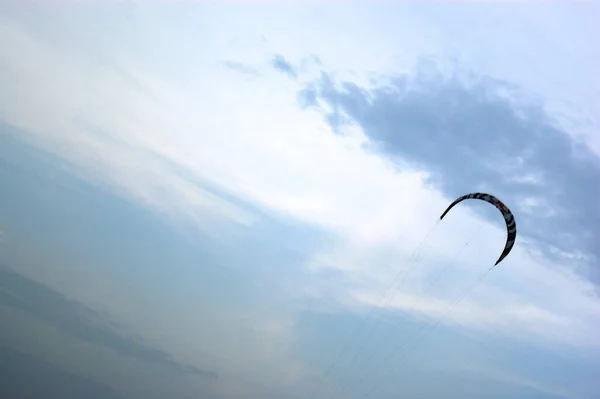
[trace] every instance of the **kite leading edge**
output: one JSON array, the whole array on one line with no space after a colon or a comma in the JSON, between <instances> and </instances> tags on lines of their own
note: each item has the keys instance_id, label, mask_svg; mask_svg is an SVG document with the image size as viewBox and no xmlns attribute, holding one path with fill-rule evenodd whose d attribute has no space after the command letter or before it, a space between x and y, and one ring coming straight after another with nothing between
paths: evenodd
<instances>
[{"instance_id":1,"label":"kite leading edge","mask_svg":"<svg viewBox=\"0 0 600 399\"><path fill-rule=\"evenodd\" d=\"M469 193L471 194L464 195L458 198L450 204L440 217L440 221L450 210L450 209L460 202L467 199L476 199L485 201L495 206L502 214L506 223L507 231L507 240L503 251L494 266L498 264L509 254L513 247L516 239L516 224L514 216L508 207L495 197L491 195L483 193Z\"/></svg>"}]
</instances>

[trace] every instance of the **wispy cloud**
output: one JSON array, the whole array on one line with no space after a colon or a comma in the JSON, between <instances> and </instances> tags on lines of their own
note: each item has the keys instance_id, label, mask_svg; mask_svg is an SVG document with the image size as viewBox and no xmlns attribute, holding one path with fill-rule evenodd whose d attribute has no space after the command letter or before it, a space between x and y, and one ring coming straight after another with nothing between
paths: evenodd
<instances>
[{"instance_id":1,"label":"wispy cloud","mask_svg":"<svg viewBox=\"0 0 600 399\"><path fill-rule=\"evenodd\" d=\"M223 65L230 69L244 74L253 75L253 76L258 75L258 71L254 67L238 62L230 60L228 60L223 62Z\"/></svg>"},{"instance_id":2,"label":"wispy cloud","mask_svg":"<svg viewBox=\"0 0 600 399\"><path fill-rule=\"evenodd\" d=\"M297 75L297 73L293 66L286 59L280 55L275 55L272 60L272 66L281 72L287 75L292 78L295 78Z\"/></svg>"}]
</instances>

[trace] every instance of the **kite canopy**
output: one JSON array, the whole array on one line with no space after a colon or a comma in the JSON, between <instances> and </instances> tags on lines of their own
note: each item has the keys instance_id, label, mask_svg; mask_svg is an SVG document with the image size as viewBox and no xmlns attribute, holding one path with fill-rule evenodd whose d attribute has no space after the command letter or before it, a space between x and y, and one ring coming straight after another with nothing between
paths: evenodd
<instances>
[{"instance_id":1,"label":"kite canopy","mask_svg":"<svg viewBox=\"0 0 600 399\"><path fill-rule=\"evenodd\" d=\"M507 238L504 250L496 262L495 265L499 264L510 252L514 245L516 238L516 223L512 212L499 200L495 197L491 195L483 193L471 193L458 198L450 204L440 217L440 220L457 204L462 201L468 199L476 199L485 201L495 206L502 214L505 220L507 229Z\"/></svg>"}]
</instances>

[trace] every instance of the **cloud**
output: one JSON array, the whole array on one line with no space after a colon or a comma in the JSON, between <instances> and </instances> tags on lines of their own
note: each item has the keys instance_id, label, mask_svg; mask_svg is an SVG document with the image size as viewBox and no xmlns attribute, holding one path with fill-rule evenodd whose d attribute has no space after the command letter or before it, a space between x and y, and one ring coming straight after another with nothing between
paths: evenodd
<instances>
[{"instance_id":1,"label":"cloud","mask_svg":"<svg viewBox=\"0 0 600 399\"><path fill-rule=\"evenodd\" d=\"M115 326L106 316L91 309L79 302L67 299L61 294L43 285L14 272L6 267L0 267L0 301L4 304L32 315L37 318L61 329L76 338L94 344L110 348L123 356L130 357L143 362L160 365L166 370L182 374L191 374L209 378L218 378L214 372L206 371L190 365L183 365L172 359L170 355L160 350L149 347L116 331Z\"/></svg>"},{"instance_id":2,"label":"cloud","mask_svg":"<svg viewBox=\"0 0 600 399\"><path fill-rule=\"evenodd\" d=\"M327 110L326 119L334 131L340 131L340 118L357 124L368 138L367 148L392 160L402 159L428 172L428 184L451 199L472 191L491 191L510 205L518 221L519 239L532 239L545 255L573 265L586 265L593 281L600 283L599 252L596 242L600 232L600 211L596 200L600 193L600 159L583 143L577 141L558 127L552 117L545 113L543 105L531 102L511 84L486 76L441 73L434 61L421 60L413 73L387 76L389 83L370 88L347 81L338 82L327 73L298 91L300 106ZM488 212L489 217L498 216Z\"/></svg>"},{"instance_id":3,"label":"cloud","mask_svg":"<svg viewBox=\"0 0 600 399\"><path fill-rule=\"evenodd\" d=\"M337 188L345 187L341 182L347 172L355 177L356 195L371 198L347 213L357 219L343 229L340 245L317 254L307 266L310 272L336 282L321 286L314 283L305 292L335 301L346 307L360 309L365 305L376 305L395 273L427 230L423 222L433 209L443 210L450 200L469 191L491 191L510 205L517 218L519 231L518 244L510 258L448 315L443 311L481 265L495 260L504 241L502 220L494 208L471 204L455 209L421 253L425 255L396 296L383 305L414 315L441 317L444 323L458 323L532 343L552 346L558 343L580 347L598 347L594 322L600 310L593 286L586 278L585 268L595 267L595 248L589 238L597 230L593 180L598 180L598 160L583 143L578 143L554 125L542 107L508 83L458 70L449 77L439 72L437 64L424 60L411 73L380 76L379 82L361 85L350 79L341 80L324 71L316 81L301 75L297 94L298 104L311 115L320 115L330 128L319 132L352 150L353 159L363 165L362 171L348 169L338 173ZM485 226L475 238L467 257L453 258L478 223ZM379 158L387 168L367 168L371 156ZM439 273L444 273L442 283L423 293ZM349 201L353 194L337 198L341 206ZM313 151L313 162L326 163ZM570 297L568 305L559 298Z\"/></svg>"},{"instance_id":4,"label":"cloud","mask_svg":"<svg viewBox=\"0 0 600 399\"><path fill-rule=\"evenodd\" d=\"M244 14L227 9L220 12L188 6L182 15L146 8L133 18L112 18L123 13L116 8L70 13L48 9L29 18L3 18L2 77L4 95L0 109L8 131L64 159L57 164L80 179L56 196L59 179L37 182L44 166L25 184L11 164L0 176L13 184L0 215L12 219L11 240L22 247L35 243L40 252L12 250L43 280L83 302L100 302L138 331L143 331L180 358L203 360L201 348L222 356L219 362L210 361L206 369L218 369L223 397L279 397L303 391L336 346L309 345L298 337L297 308L334 319L337 312L358 316L391 279L457 189L457 181L444 182L445 170L458 171L432 143L428 149L419 134L397 143L389 139L383 121L401 123L422 112L424 118L412 122L413 130L425 134L448 107L443 100L434 113L427 102L448 97L435 65L422 67L425 84L409 73L403 75L411 90L403 91L391 70L409 70L397 57L438 48L430 31L411 14L369 7L331 11L320 8L310 10ZM598 303L587 282L553 257L540 256L535 247L547 235L534 231L524 217L563 218L553 191L547 197L528 191L516 202L501 191L498 196L516 206L522 233L514 253L455 312L455 321L468 325L468 334L493 335L495 348L508 337L579 357L596 351ZM499 215L471 203L457 210L437 232L421 261L385 314L434 317L489 257L494 260L504 232L491 222ZM296 61L315 51L328 65L378 71L361 76L328 72L319 80L304 82L306 64L268 57L283 51ZM261 80L225 70L219 61L233 59L246 66L274 62L275 68L260 69ZM544 174L534 170L526 174L517 169L505 177L512 185L547 185ZM259 318L255 304L289 298L299 299L295 306ZM58 244L73 262L33 263L51 253L49 241ZM464 257L449 258L479 223L485 225ZM423 290L444 267L450 269L433 292ZM413 384L415 393L430 385L432 374ZM315 351L316 362L297 363L300 354ZM366 112L368 117L355 124L351 106ZM47 230L22 221L36 214ZM299 112L296 97L318 112ZM516 354L503 368L512 369L524 360ZM372 107L371 100L387 98L389 107ZM555 237L542 247L547 255L561 237ZM148 209L167 224L149 223ZM11 162L18 163L19 154L4 146ZM492 157L482 165L492 170L498 162ZM344 337L341 327L333 336L334 345ZM499 97L515 94L509 84ZM180 235L162 233L178 225ZM428 151L442 160L421 159ZM227 378L232 369L246 378ZM459 91L469 105L471 91ZM455 375L450 390L464 377ZM416 158L404 152L404 147L416 152ZM462 358L459 350L448 359ZM470 378L468 386L483 378Z\"/></svg>"},{"instance_id":5,"label":"cloud","mask_svg":"<svg viewBox=\"0 0 600 399\"><path fill-rule=\"evenodd\" d=\"M318 287L325 293L343 296L350 294L349 285L315 281L325 266L345 274L343 283L390 279L384 269L396 267L407 257L427 228L425 220L435 219L432 209L444 209L449 196L423 184L435 179L436 170L424 169L379 156L379 152L363 150L374 144L366 127L349 125L344 104L334 98L346 101L351 96L335 90L333 76L323 75L331 84L319 80L300 88L293 82L284 82L267 75L262 81L232 82L215 72L214 79L204 82L202 99L192 95L175 82L164 81L142 68L124 78L112 68L101 69L80 58L68 63L62 58L46 54L39 42L22 39L23 32L16 29L15 40L20 38L36 58L56 67L71 71L68 76L79 76L90 85L96 101L106 104L108 108L91 107L73 121L70 111L72 101L86 102L91 92L74 87L71 80L44 83L59 92L70 92L64 102L47 103L38 98L17 97L4 112L5 117L23 128L17 133L69 161L70 171L135 201L140 201L169 220L185 221L191 226L225 236L230 231L222 229L221 217L225 216L242 226L260 226L255 215L189 180L190 175L271 212L319 227L336 236L339 247L316 255L307 264L308 270L320 270L300 282L307 292ZM297 105L291 103L297 89L311 89L324 106L321 110L329 118L323 122L318 115L298 112ZM546 292L551 283L564 281L562 273L545 270L555 264L526 268L514 275L516 281L535 273L537 288ZM581 301L583 315L594 313L588 300L583 298L588 286L569 277L564 285L566 292ZM38 70L13 69L17 81L30 82L40 78ZM349 81L345 88L363 89L362 95L351 97L360 100L372 90ZM460 233L480 219L470 214ZM519 241L527 236L519 213ZM333 119L344 134L330 135ZM463 236L455 233L456 240L446 240L444 249L456 244ZM540 202L538 197L525 201L528 207ZM512 291L525 288L511 280ZM559 306L560 310L567 306L550 302L543 307ZM93 82L83 79L90 73L97 77ZM485 243L494 252L494 240ZM429 68L436 80L436 68ZM506 291L498 290L496 295L506 295ZM214 76L207 69L203 76ZM508 204L513 202L498 193ZM41 117L31 118L32 111ZM198 115L198 107L206 111ZM221 116L226 108L228 117ZM111 86L116 92L104 89Z\"/></svg>"},{"instance_id":6,"label":"cloud","mask_svg":"<svg viewBox=\"0 0 600 399\"><path fill-rule=\"evenodd\" d=\"M290 62L287 61L283 56L279 55L275 55L271 62L273 67L291 78L297 78L297 73L295 69Z\"/></svg>"},{"instance_id":7,"label":"cloud","mask_svg":"<svg viewBox=\"0 0 600 399\"><path fill-rule=\"evenodd\" d=\"M228 60L223 62L223 65L228 68L235 71L240 73L254 76L258 75L258 71L253 67L242 63L230 60Z\"/></svg>"}]
</instances>

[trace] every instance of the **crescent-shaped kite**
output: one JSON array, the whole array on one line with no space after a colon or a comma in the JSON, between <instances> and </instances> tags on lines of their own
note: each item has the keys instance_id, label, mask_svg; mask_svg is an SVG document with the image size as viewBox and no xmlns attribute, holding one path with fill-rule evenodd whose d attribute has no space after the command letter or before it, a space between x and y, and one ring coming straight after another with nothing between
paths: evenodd
<instances>
[{"instance_id":1,"label":"crescent-shaped kite","mask_svg":"<svg viewBox=\"0 0 600 399\"><path fill-rule=\"evenodd\" d=\"M440 220L457 204L462 201L468 199L476 199L485 201L495 206L502 214L505 220L507 229L507 240L503 251L494 265L498 264L509 254L513 247L516 239L516 235L517 231L514 216L508 207L495 197L491 195L483 193L471 193L458 198L450 204L440 217Z\"/></svg>"}]
</instances>

